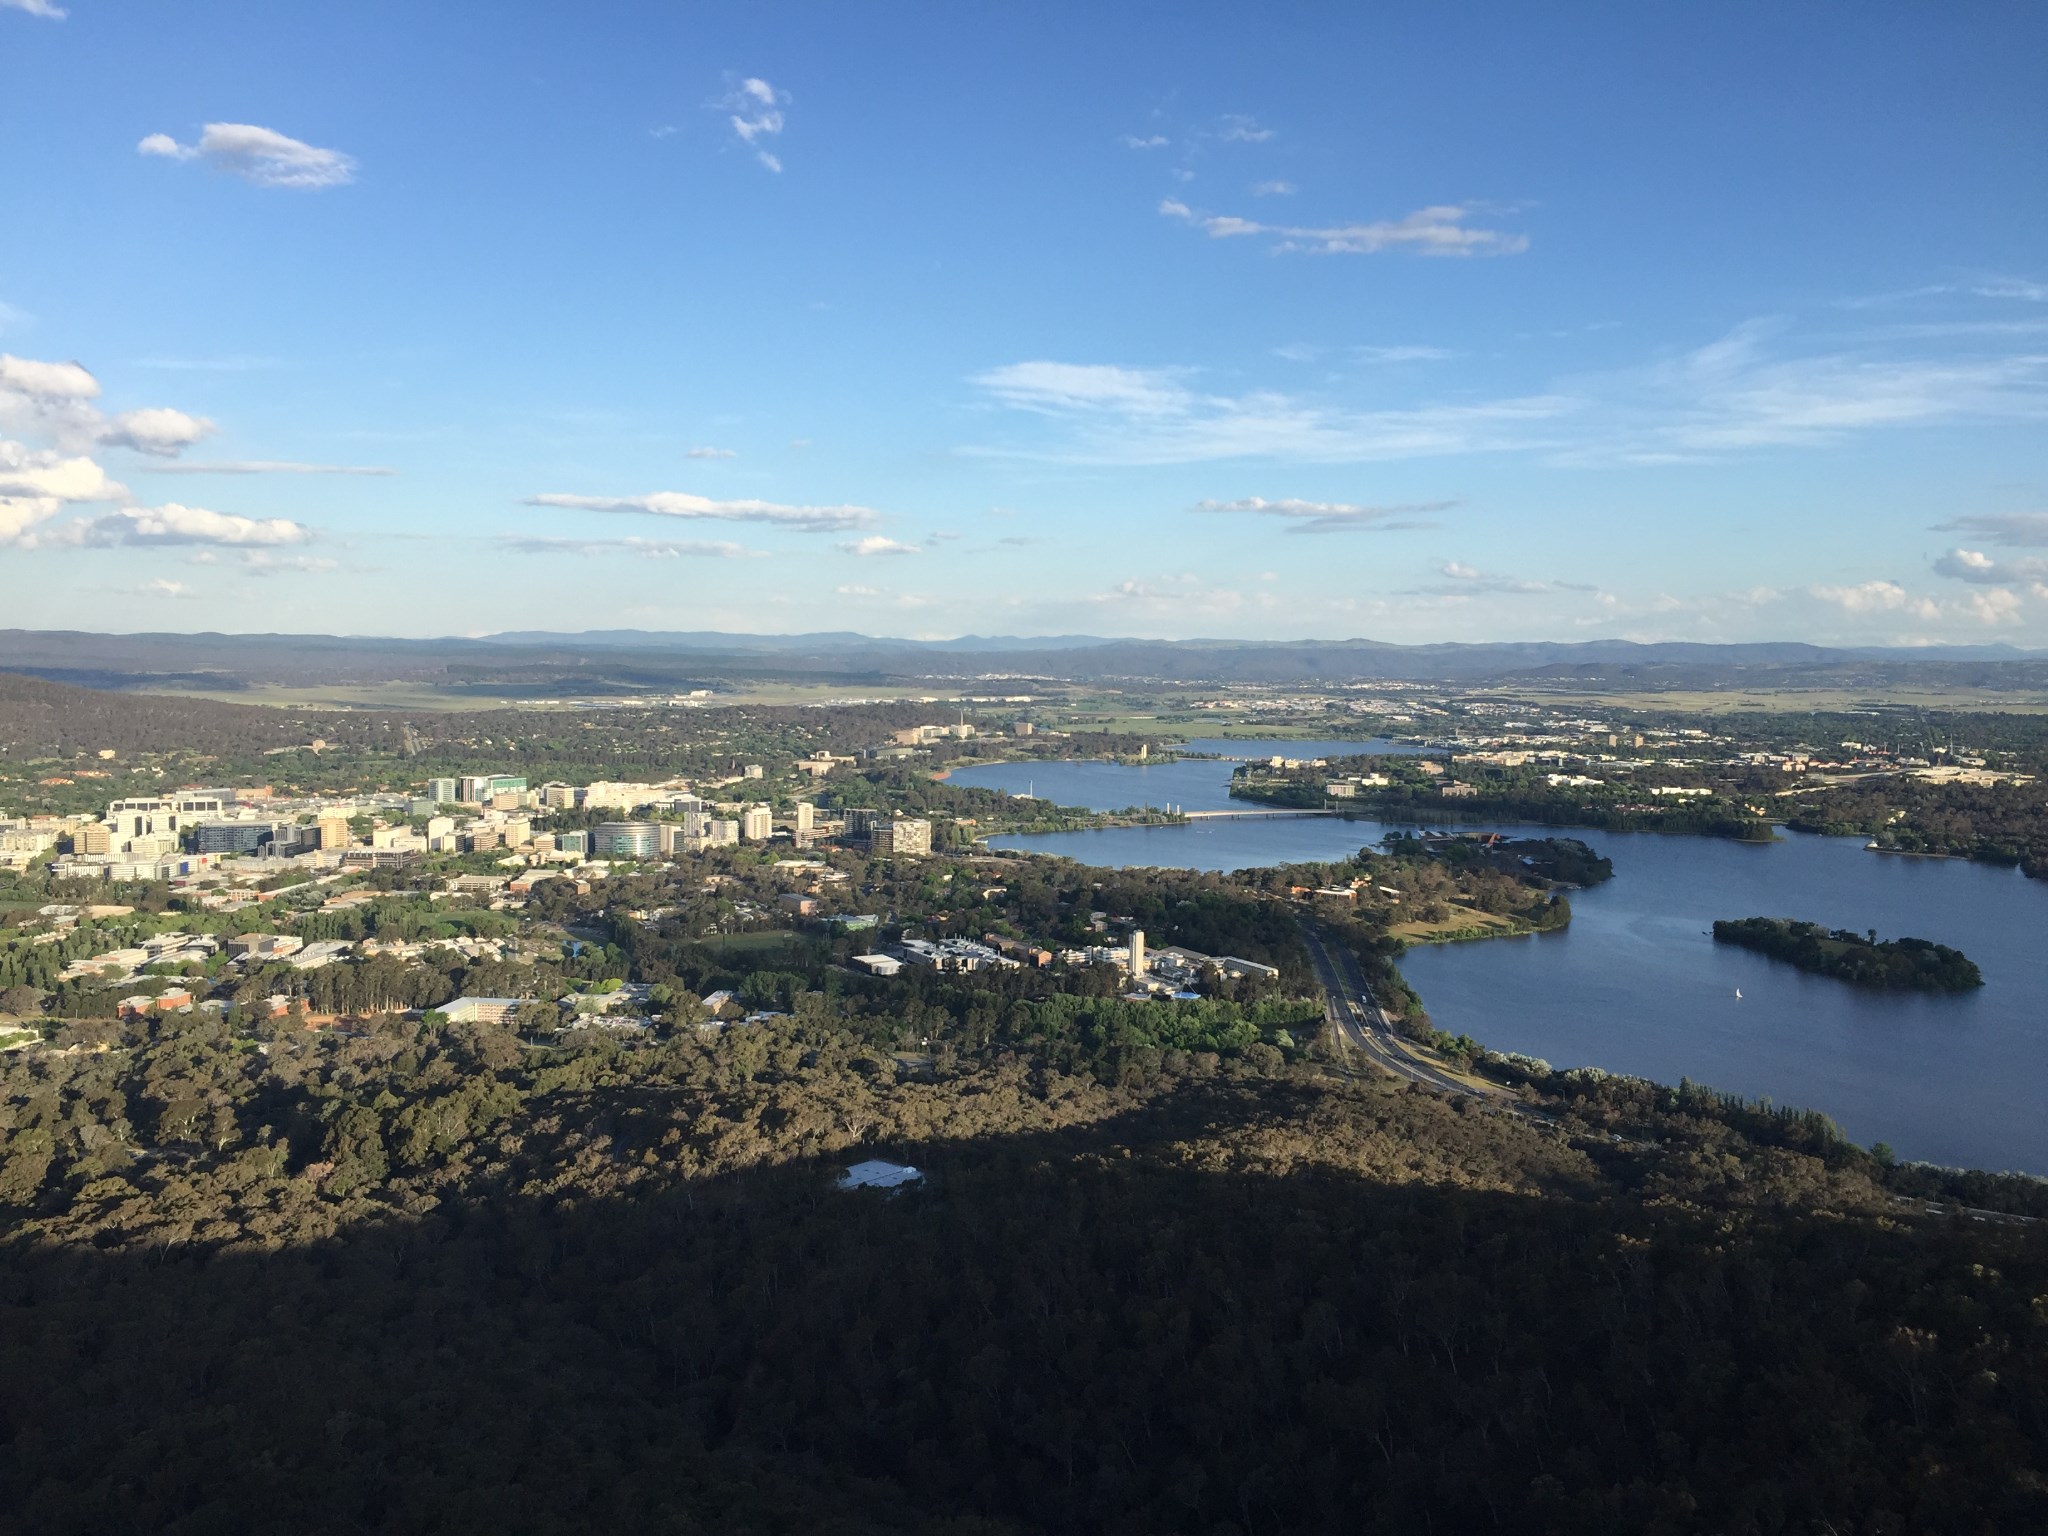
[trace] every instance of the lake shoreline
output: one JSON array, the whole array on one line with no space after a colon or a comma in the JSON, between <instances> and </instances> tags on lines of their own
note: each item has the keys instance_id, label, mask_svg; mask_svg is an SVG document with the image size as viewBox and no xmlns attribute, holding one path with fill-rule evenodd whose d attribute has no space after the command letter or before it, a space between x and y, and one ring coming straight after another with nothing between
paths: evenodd
<instances>
[{"instance_id":1,"label":"lake shoreline","mask_svg":"<svg viewBox=\"0 0 2048 1536\"><path fill-rule=\"evenodd\" d=\"M1614 861L1615 878L1572 897L1573 922L1533 944L1413 944L1398 962L1438 1027L1505 1052L1591 1066L1656 1083L1707 1082L1750 1098L1809 1105L1835 1119L1854 1141L1892 1143L1903 1158L1944 1166L2048 1172L2048 1127L2039 1115L2034 1085L2048 1078L2048 950L2035 936L2048 928L2048 891L2011 866L1953 856L1865 859L1865 836L1832 837L1785 826L1770 844L1672 832L1587 830L1586 839ZM1361 822L1389 831L1413 829L1358 815L1322 819L1224 822L989 839L993 848L1060 856L1099 866L1228 870L1347 859L1378 837ZM1731 912L1803 911L1832 927L1914 933L1966 950L1983 966L1987 985L1966 994L1888 993L1851 988L1712 941L1711 923ZM1054 762L1033 763L1039 790L1058 798L1186 800L1188 808L1234 805L1223 763L1185 760L1144 770L1086 763L1071 778ZM1458 821L1457 828L1539 838L1559 835L1556 825Z\"/></svg>"}]
</instances>

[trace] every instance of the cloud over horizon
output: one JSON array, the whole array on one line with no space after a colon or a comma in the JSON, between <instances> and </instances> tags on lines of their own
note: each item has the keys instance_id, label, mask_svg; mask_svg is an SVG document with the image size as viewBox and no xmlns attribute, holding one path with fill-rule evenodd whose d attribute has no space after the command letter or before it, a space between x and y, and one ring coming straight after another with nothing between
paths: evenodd
<instances>
[{"instance_id":1,"label":"cloud over horizon","mask_svg":"<svg viewBox=\"0 0 2048 1536\"><path fill-rule=\"evenodd\" d=\"M753 499L718 500L681 492L659 492L641 496L611 497L550 493L527 497L523 504L530 506L611 513L635 513L691 520L750 522L814 532L842 531L872 526L880 516L874 509L853 505L812 506L783 504Z\"/></svg>"},{"instance_id":2,"label":"cloud over horizon","mask_svg":"<svg viewBox=\"0 0 2048 1536\"><path fill-rule=\"evenodd\" d=\"M1459 504L1454 500L1384 506L1312 501L1289 498L1270 500L1258 496L1225 501L1205 500L1195 505L1196 512L1250 514L1287 520L1289 534L1303 534L1360 531L1385 532L1436 528L1439 524L1425 519L1431 514L1448 510Z\"/></svg>"}]
</instances>

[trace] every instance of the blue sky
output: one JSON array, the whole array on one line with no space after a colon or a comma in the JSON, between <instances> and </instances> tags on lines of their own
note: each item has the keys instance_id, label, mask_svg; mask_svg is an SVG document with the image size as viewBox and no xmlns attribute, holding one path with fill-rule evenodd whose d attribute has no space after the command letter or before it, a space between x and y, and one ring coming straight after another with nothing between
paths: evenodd
<instances>
[{"instance_id":1,"label":"blue sky","mask_svg":"<svg viewBox=\"0 0 2048 1536\"><path fill-rule=\"evenodd\" d=\"M1604 637L2048 644L2048 19L2038 5L1479 6L419 5L0 0L0 555L11 625L423 634L607 627L1461 639Z\"/></svg>"}]
</instances>

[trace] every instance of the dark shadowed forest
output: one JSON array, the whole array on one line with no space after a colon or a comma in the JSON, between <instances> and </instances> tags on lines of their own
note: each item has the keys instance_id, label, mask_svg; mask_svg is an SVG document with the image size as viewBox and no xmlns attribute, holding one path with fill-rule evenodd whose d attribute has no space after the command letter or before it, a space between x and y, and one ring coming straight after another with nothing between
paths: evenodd
<instances>
[{"instance_id":1,"label":"dark shadowed forest","mask_svg":"<svg viewBox=\"0 0 2048 1536\"><path fill-rule=\"evenodd\" d=\"M649 1048L528 1049L499 1029L431 1023L247 1043L201 1023L158 1023L148 1038L75 1025L77 1051L11 1069L0 1296L0 1494L23 1528L47 1531L1204 1531L2010 1532L2048 1522L2048 1245L2035 1227L1926 1216L1899 1199L1879 1162L1795 1118L1742 1112L1712 1097L1592 1079L1547 1102L1548 1125L1250 1049L1126 1052L1112 1074L1067 1075L1022 1049L918 1071L829 1029L792 1020ZM832 1175L862 1154L914 1162L927 1179L897 1194L837 1191Z\"/></svg>"}]
</instances>

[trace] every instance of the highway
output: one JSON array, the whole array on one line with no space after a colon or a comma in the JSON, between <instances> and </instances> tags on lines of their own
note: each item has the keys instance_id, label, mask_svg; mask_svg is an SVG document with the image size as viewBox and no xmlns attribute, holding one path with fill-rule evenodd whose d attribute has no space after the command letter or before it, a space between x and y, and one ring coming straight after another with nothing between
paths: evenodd
<instances>
[{"instance_id":1,"label":"highway","mask_svg":"<svg viewBox=\"0 0 2048 1536\"><path fill-rule=\"evenodd\" d=\"M1355 1048L1385 1071L1438 1091L1471 1096L1492 1101L1495 1097L1415 1059L1395 1043L1394 1032L1359 971L1355 956L1341 946L1333 951L1313 923L1303 923L1303 933L1326 1003L1326 1016L1345 1055Z\"/></svg>"}]
</instances>

